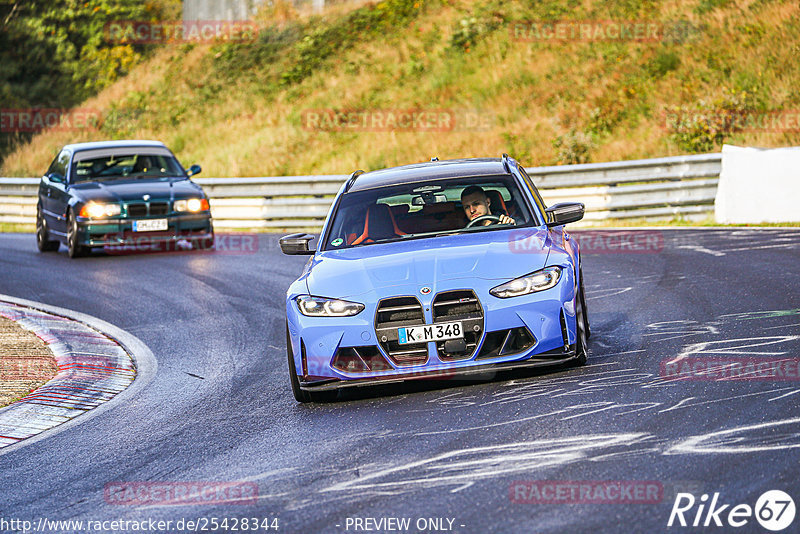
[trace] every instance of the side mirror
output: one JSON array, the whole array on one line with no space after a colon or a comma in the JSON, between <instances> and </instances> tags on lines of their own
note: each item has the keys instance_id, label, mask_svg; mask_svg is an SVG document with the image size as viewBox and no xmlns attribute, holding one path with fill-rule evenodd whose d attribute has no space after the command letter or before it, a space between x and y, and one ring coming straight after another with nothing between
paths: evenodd
<instances>
[{"instance_id":1,"label":"side mirror","mask_svg":"<svg viewBox=\"0 0 800 534\"><path fill-rule=\"evenodd\" d=\"M190 177L198 174L201 173L202 169L200 165L194 164L189 169L187 174Z\"/></svg>"},{"instance_id":2,"label":"side mirror","mask_svg":"<svg viewBox=\"0 0 800 534\"><path fill-rule=\"evenodd\" d=\"M317 236L305 233L298 233L282 237L279 242L283 253L289 255L312 255L317 251L314 249L309 249L309 242Z\"/></svg>"},{"instance_id":3,"label":"side mirror","mask_svg":"<svg viewBox=\"0 0 800 534\"><path fill-rule=\"evenodd\" d=\"M547 219L546 225L549 227L557 226L581 220L585 212L585 207L583 203L573 202L562 202L554 205L546 209L545 212Z\"/></svg>"},{"instance_id":4,"label":"side mirror","mask_svg":"<svg viewBox=\"0 0 800 534\"><path fill-rule=\"evenodd\" d=\"M66 183L66 181L65 177L58 173L48 173L45 177L52 182L57 183Z\"/></svg>"}]
</instances>

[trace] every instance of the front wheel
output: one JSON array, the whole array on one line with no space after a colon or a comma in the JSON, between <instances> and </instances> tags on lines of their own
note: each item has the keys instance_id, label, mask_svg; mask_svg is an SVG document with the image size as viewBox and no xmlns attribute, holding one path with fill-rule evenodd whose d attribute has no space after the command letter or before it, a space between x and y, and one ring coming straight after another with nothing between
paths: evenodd
<instances>
[{"instance_id":1,"label":"front wheel","mask_svg":"<svg viewBox=\"0 0 800 534\"><path fill-rule=\"evenodd\" d=\"M72 211L70 211L68 215L67 228L67 237L68 251L70 258L75 258L85 256L89 250L79 243L78 227L77 222Z\"/></svg>"},{"instance_id":2,"label":"front wheel","mask_svg":"<svg viewBox=\"0 0 800 534\"><path fill-rule=\"evenodd\" d=\"M59 250L60 243L49 239L49 233L46 226L46 223L41 213L41 207L37 205L36 226L36 237L38 250L41 252L53 252Z\"/></svg>"},{"instance_id":3,"label":"front wheel","mask_svg":"<svg viewBox=\"0 0 800 534\"><path fill-rule=\"evenodd\" d=\"M293 394L295 398L298 402L305 403L311 402L311 397L310 393L301 389L296 371L295 362L287 324L286 331L286 343L288 359L289 373L290 381Z\"/></svg>"},{"instance_id":4,"label":"front wheel","mask_svg":"<svg viewBox=\"0 0 800 534\"><path fill-rule=\"evenodd\" d=\"M583 312L584 316L584 322L586 333L586 339L588 340L591 336L591 330L586 303L584 279L581 266L579 269L580 275L580 288L581 286L580 294L580 298Z\"/></svg>"},{"instance_id":5,"label":"front wheel","mask_svg":"<svg viewBox=\"0 0 800 534\"><path fill-rule=\"evenodd\" d=\"M286 341L290 381L293 394L297 401L303 403L322 401L322 402L334 400L338 395L338 391L334 390L320 391L312 393L301 389L297 374L293 352L287 324L286 329Z\"/></svg>"},{"instance_id":6,"label":"front wheel","mask_svg":"<svg viewBox=\"0 0 800 534\"><path fill-rule=\"evenodd\" d=\"M589 332L588 321L584 306L585 299L584 294L583 281L582 279L575 299L576 303L576 356L575 365L582 366L587 363L588 351L588 330Z\"/></svg>"}]
</instances>

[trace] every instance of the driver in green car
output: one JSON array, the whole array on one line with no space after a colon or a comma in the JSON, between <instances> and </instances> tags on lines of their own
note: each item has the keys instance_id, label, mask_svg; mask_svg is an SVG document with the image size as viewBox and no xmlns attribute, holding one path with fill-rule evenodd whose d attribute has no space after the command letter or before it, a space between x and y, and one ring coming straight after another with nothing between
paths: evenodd
<instances>
[{"instance_id":1,"label":"driver in green car","mask_svg":"<svg viewBox=\"0 0 800 534\"><path fill-rule=\"evenodd\" d=\"M490 210L491 200L483 189L478 186L473 185L465 188L461 194L461 199L464 211L470 222L480 217L493 215ZM477 223L477 225L486 226L497 223L502 224L516 224L514 219L505 214L495 215L499 220L485 219Z\"/></svg>"}]
</instances>

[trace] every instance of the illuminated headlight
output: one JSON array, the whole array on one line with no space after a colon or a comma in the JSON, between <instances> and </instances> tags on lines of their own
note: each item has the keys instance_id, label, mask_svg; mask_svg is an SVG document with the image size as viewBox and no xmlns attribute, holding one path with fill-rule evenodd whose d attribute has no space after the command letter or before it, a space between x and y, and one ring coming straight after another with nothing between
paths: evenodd
<instances>
[{"instance_id":1,"label":"illuminated headlight","mask_svg":"<svg viewBox=\"0 0 800 534\"><path fill-rule=\"evenodd\" d=\"M304 295L296 298L297 305L301 313L306 316L315 317L344 317L357 315L366 307L362 304L338 299L331 299Z\"/></svg>"},{"instance_id":2,"label":"illuminated headlight","mask_svg":"<svg viewBox=\"0 0 800 534\"><path fill-rule=\"evenodd\" d=\"M519 278L510 281L495 287L490 290L490 294L499 298L509 298L546 290L555 286L560 279L562 267L555 266L551 266Z\"/></svg>"},{"instance_id":3,"label":"illuminated headlight","mask_svg":"<svg viewBox=\"0 0 800 534\"><path fill-rule=\"evenodd\" d=\"M81 208L79 215L83 217L94 218L103 218L117 216L121 214L121 208L119 204L106 204L94 202L89 202Z\"/></svg>"},{"instance_id":4,"label":"illuminated headlight","mask_svg":"<svg viewBox=\"0 0 800 534\"><path fill-rule=\"evenodd\" d=\"M190 212L194 213L209 210L209 203L207 199L192 198L190 199L176 200L174 204L174 210L177 212Z\"/></svg>"}]
</instances>

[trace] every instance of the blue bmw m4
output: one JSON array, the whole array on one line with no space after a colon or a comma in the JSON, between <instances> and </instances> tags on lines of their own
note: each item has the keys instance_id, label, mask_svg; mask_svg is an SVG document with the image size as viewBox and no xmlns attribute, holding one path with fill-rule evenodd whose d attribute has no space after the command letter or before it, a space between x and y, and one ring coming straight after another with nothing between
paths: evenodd
<instances>
[{"instance_id":1,"label":"blue bmw m4","mask_svg":"<svg viewBox=\"0 0 800 534\"><path fill-rule=\"evenodd\" d=\"M298 279L288 289L286 302L288 367L293 394L300 403L333 398L339 389L411 380L473 375L499 370L573 362L578 365L586 364L589 329L578 245L563 226L584 217L583 203L562 203L546 207L534 183L521 165L504 153L503 157L429 162L369 172L355 171L341 187L325 222L316 248L309 244L316 236L296 233L279 240L283 253L311 256Z\"/></svg>"}]
</instances>

